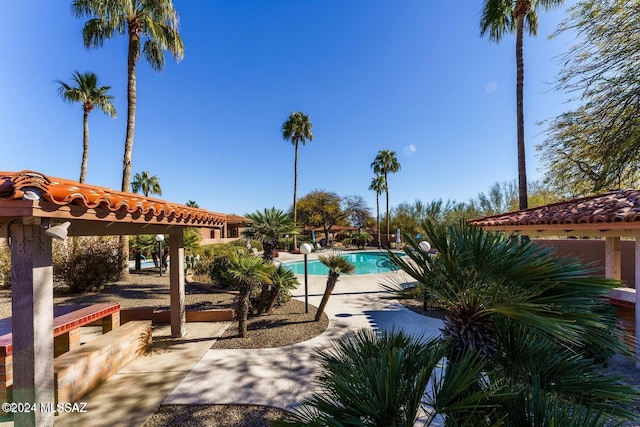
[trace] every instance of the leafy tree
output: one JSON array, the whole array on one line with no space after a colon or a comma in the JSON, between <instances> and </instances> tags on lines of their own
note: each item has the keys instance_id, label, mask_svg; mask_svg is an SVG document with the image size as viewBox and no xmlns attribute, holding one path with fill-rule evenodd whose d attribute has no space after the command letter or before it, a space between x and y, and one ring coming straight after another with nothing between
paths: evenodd
<instances>
[{"instance_id":1,"label":"leafy tree","mask_svg":"<svg viewBox=\"0 0 640 427\"><path fill-rule=\"evenodd\" d=\"M303 112L295 112L290 114L289 118L282 124L282 135L285 140L290 140L295 149L294 166L294 182L293 205L293 221L297 226L297 194L298 162L298 144L302 143L303 147L306 143L306 140L313 141L312 126L309 116L304 114ZM295 234L294 237L294 249L297 248L297 242Z\"/></svg>"},{"instance_id":2,"label":"leafy tree","mask_svg":"<svg viewBox=\"0 0 640 427\"><path fill-rule=\"evenodd\" d=\"M375 173L384 177L386 198L386 230L387 240L389 239L390 229L389 200L389 195L388 174L400 171L401 167L394 151L386 150L380 150L371 165L372 168Z\"/></svg>"},{"instance_id":3,"label":"leafy tree","mask_svg":"<svg viewBox=\"0 0 640 427\"><path fill-rule=\"evenodd\" d=\"M575 44L560 59L564 67L558 77L556 89L570 95L574 105L579 105L560 115L548 123L546 139L537 148L547 169L546 180L557 191L568 197L589 195L611 188L636 187L640 182L640 95L638 91L640 71L640 34L637 30L640 23L640 2L633 0L612 0L600 1L588 0L579 2L569 9L569 17L560 27L556 35L568 32L578 34Z\"/></svg>"},{"instance_id":4,"label":"leafy tree","mask_svg":"<svg viewBox=\"0 0 640 427\"><path fill-rule=\"evenodd\" d=\"M185 205L189 207L198 208L199 208L199 206L197 202L192 200L189 200Z\"/></svg>"},{"instance_id":5,"label":"leafy tree","mask_svg":"<svg viewBox=\"0 0 640 427\"><path fill-rule=\"evenodd\" d=\"M113 104L114 97L108 93L112 86L99 86L96 74L92 72L86 72L82 75L79 71L75 71L72 77L72 83L68 84L59 80L56 82L60 85L58 89L58 95L64 100L70 103L81 103L83 108L83 150L79 183L85 183L87 167L89 147L89 126L88 121L89 113L96 107L112 118L116 118L116 110Z\"/></svg>"},{"instance_id":6,"label":"leafy tree","mask_svg":"<svg viewBox=\"0 0 640 427\"><path fill-rule=\"evenodd\" d=\"M373 238L369 233L361 231L357 231L352 233L346 241L358 247L358 249L363 249L367 243L371 241Z\"/></svg>"},{"instance_id":7,"label":"leafy tree","mask_svg":"<svg viewBox=\"0 0 640 427\"><path fill-rule=\"evenodd\" d=\"M300 212L300 221L307 226L316 227L322 227L324 232L326 241L329 242L329 234L333 226L343 224L348 224L347 220L355 215L362 217L369 215L369 209L361 196L356 195L346 196L342 198L336 193L322 190L314 190L299 200L298 208Z\"/></svg>"},{"instance_id":8,"label":"leafy tree","mask_svg":"<svg viewBox=\"0 0 640 427\"><path fill-rule=\"evenodd\" d=\"M274 259L274 254L280 239L287 235L296 235L299 231L292 219L289 215L280 210L274 208L266 209L262 212L258 211L245 215L251 222L244 232L244 236L261 242L263 246L263 258L267 263L272 264ZM269 288L270 282L264 282L258 306L258 314L263 314L269 293Z\"/></svg>"},{"instance_id":9,"label":"leafy tree","mask_svg":"<svg viewBox=\"0 0 640 427\"><path fill-rule=\"evenodd\" d=\"M377 211L376 219L377 241L377 247L380 248L381 247L380 234L380 216L379 197L382 193L387 191L387 184L385 179L383 175L377 175L373 178L368 190L374 191L376 194L376 213Z\"/></svg>"},{"instance_id":10,"label":"leafy tree","mask_svg":"<svg viewBox=\"0 0 640 427\"><path fill-rule=\"evenodd\" d=\"M495 183L491 186L487 194L481 192L472 203L475 203L474 207L484 216L494 215L518 210L518 191L516 187L515 182L511 181L512 182Z\"/></svg>"},{"instance_id":11,"label":"leafy tree","mask_svg":"<svg viewBox=\"0 0 640 427\"><path fill-rule=\"evenodd\" d=\"M236 252L231 254L228 259L229 263L226 273L231 280L235 282L239 290L239 299L237 313L240 337L246 337L247 333L247 327L246 323L249 310L250 296L253 289L265 283L271 283L274 266L266 262L261 258L250 255L241 254Z\"/></svg>"},{"instance_id":12,"label":"leafy tree","mask_svg":"<svg viewBox=\"0 0 640 427\"><path fill-rule=\"evenodd\" d=\"M329 268L329 272L325 290L322 299L315 316L315 320L316 322L320 321L325 308L338 280L339 276L342 274L352 274L355 270L355 266L344 257L337 255L321 255L317 258L320 262Z\"/></svg>"},{"instance_id":13,"label":"leafy tree","mask_svg":"<svg viewBox=\"0 0 640 427\"><path fill-rule=\"evenodd\" d=\"M148 171L143 171L143 172L135 174L134 179L131 183L131 188L133 193L142 192L146 198L149 194L153 194L162 195L162 192L158 176L157 175L151 176Z\"/></svg>"},{"instance_id":14,"label":"leafy tree","mask_svg":"<svg viewBox=\"0 0 640 427\"><path fill-rule=\"evenodd\" d=\"M537 9L541 7L547 10L563 4L565 0L485 0L480 24L482 36L488 33L491 41L500 42L506 33L516 33L516 95L518 172L519 210L528 208L525 148L523 99L524 76L523 41L525 30L530 35L536 35L538 23Z\"/></svg>"},{"instance_id":15,"label":"leafy tree","mask_svg":"<svg viewBox=\"0 0 640 427\"><path fill-rule=\"evenodd\" d=\"M136 66L141 53L154 70L161 71L164 67L164 50L169 51L177 61L182 59L184 51L183 43L178 30L178 16L171 0L115 0L111 1L95 0L72 0L72 11L77 18L89 17L82 30L84 47L101 47L105 41L119 35L128 36L127 61L127 122L124 149L121 191L127 192L131 181L132 153L134 138L137 93L136 82ZM120 255L124 278L128 278L128 236L120 236Z\"/></svg>"}]
</instances>

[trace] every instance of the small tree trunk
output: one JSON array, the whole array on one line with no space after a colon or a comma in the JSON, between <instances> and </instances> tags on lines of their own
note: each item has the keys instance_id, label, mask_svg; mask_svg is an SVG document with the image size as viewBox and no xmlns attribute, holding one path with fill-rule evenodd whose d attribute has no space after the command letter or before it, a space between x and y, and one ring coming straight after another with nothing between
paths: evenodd
<instances>
[{"instance_id":1,"label":"small tree trunk","mask_svg":"<svg viewBox=\"0 0 640 427\"><path fill-rule=\"evenodd\" d=\"M262 284L261 292L257 309L257 314L259 315L263 313L265 311L265 307L267 302L267 297L268 299L270 285L268 284Z\"/></svg>"},{"instance_id":2,"label":"small tree trunk","mask_svg":"<svg viewBox=\"0 0 640 427\"><path fill-rule=\"evenodd\" d=\"M249 306L250 288L245 285L241 285L240 288L238 307L236 311L238 319L239 337L246 337L247 333L247 321Z\"/></svg>"},{"instance_id":3,"label":"small tree trunk","mask_svg":"<svg viewBox=\"0 0 640 427\"><path fill-rule=\"evenodd\" d=\"M329 277L327 281L326 288L324 293L320 304L318 308L314 319L316 322L320 321L325 308L336 284L339 275L334 273L330 272Z\"/></svg>"},{"instance_id":4,"label":"small tree trunk","mask_svg":"<svg viewBox=\"0 0 640 427\"><path fill-rule=\"evenodd\" d=\"M271 313L276 300L280 291L280 287L272 284L266 304L266 307L265 312L269 314Z\"/></svg>"}]
</instances>

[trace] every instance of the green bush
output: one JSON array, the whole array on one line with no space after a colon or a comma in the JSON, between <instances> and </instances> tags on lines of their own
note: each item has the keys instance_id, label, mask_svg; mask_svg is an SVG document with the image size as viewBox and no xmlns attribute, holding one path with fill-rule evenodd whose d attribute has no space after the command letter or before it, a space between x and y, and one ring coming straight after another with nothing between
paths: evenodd
<instances>
[{"instance_id":1,"label":"green bush","mask_svg":"<svg viewBox=\"0 0 640 427\"><path fill-rule=\"evenodd\" d=\"M214 257L209 266L209 275L213 284L220 288L232 290L238 290L236 283L231 279L227 273L227 271L231 265L230 255L226 254L222 254Z\"/></svg>"},{"instance_id":2,"label":"green bush","mask_svg":"<svg viewBox=\"0 0 640 427\"><path fill-rule=\"evenodd\" d=\"M54 257L54 278L66 284L72 292L77 293L86 292L92 290L102 290L105 284L118 280L120 276L120 267L117 253L118 243L116 239L100 238L84 238L80 241L71 243L69 247L58 250Z\"/></svg>"},{"instance_id":3,"label":"green bush","mask_svg":"<svg viewBox=\"0 0 640 427\"><path fill-rule=\"evenodd\" d=\"M11 257L9 248L4 244L0 242L0 286L11 287Z\"/></svg>"}]
</instances>

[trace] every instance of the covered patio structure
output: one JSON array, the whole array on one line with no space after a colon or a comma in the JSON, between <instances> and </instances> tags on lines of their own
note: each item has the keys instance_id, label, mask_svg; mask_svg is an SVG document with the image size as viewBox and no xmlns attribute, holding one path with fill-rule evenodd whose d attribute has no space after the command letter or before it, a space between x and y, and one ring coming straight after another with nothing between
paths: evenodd
<instances>
[{"instance_id":1,"label":"covered patio structure","mask_svg":"<svg viewBox=\"0 0 640 427\"><path fill-rule=\"evenodd\" d=\"M137 195L84 184L64 179L49 177L34 171L0 172L0 237L7 239L11 248L13 340L13 401L48 404L54 402L53 285L52 241L45 231L50 227L69 221L68 236L106 236L152 234L168 234L170 249L170 286L171 332L175 337L186 335L184 276L184 257L183 230L187 227L220 227L225 225L226 215ZM16 426L53 426L55 414L37 411L28 413L15 413L14 420Z\"/></svg>"},{"instance_id":2,"label":"covered patio structure","mask_svg":"<svg viewBox=\"0 0 640 427\"><path fill-rule=\"evenodd\" d=\"M621 237L633 238L635 242L635 279L634 288L621 288L614 291L616 298L635 304L636 367L640 367L640 289L640 190L625 189L524 210L472 220L467 223L492 230L518 234L533 237L591 237L605 239L605 277L621 280Z\"/></svg>"}]
</instances>

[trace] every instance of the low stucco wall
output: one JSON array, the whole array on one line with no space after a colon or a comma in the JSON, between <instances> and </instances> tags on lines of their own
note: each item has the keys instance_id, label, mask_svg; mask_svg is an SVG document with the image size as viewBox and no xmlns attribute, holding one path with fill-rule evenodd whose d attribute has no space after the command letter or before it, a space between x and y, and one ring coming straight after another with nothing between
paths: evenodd
<instances>
[{"instance_id":1,"label":"low stucco wall","mask_svg":"<svg viewBox=\"0 0 640 427\"><path fill-rule=\"evenodd\" d=\"M596 268L595 274L604 276L605 272L605 240L587 239L532 239L533 242L539 245L549 247L555 247L557 255L574 257L580 259L583 263ZM631 240L623 240L621 243L621 279L626 286L631 287L635 287L635 258L634 254L635 248L635 242Z\"/></svg>"}]
</instances>

